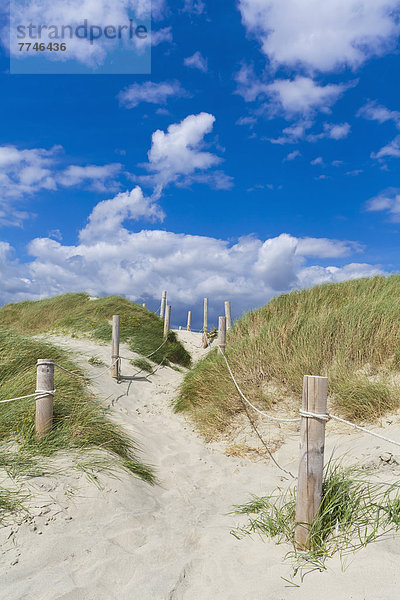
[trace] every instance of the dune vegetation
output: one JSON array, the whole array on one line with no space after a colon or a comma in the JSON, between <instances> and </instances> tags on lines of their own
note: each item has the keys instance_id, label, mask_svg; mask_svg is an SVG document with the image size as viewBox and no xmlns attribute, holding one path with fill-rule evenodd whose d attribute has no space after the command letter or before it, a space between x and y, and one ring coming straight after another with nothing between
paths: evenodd
<instances>
[{"instance_id":1,"label":"dune vegetation","mask_svg":"<svg viewBox=\"0 0 400 600\"><path fill-rule=\"evenodd\" d=\"M282 414L283 406L297 416L301 400L303 374L329 376L329 411L359 422L373 422L400 407L400 276L359 279L338 284L327 284L277 297L265 306L246 314L236 322L228 334L226 355L240 387L250 400L262 409L274 410L276 414ZM207 438L215 437L227 427L235 416L245 409L228 373L224 359L214 350L186 375L175 405L175 411L187 411Z\"/></svg>"},{"instance_id":2,"label":"dune vegetation","mask_svg":"<svg viewBox=\"0 0 400 600\"><path fill-rule=\"evenodd\" d=\"M319 511L310 525L309 536L309 547L307 551L298 551L294 537L295 525L296 489L289 489L283 493L281 487L272 494L261 498L253 496L250 502L235 507L235 514L248 515L248 523L231 532L239 539L247 535L259 534L276 540L277 543L287 543L291 548L286 556L293 564L293 575L303 568L305 574L316 568L321 570L326 568L325 564L327 559L338 553L342 559L347 555L365 547L369 544L390 535L397 534L400 528L400 493L398 484L372 483L364 469L357 467L344 467L340 461L329 462L325 468L322 489L322 501Z\"/></svg>"},{"instance_id":3,"label":"dune vegetation","mask_svg":"<svg viewBox=\"0 0 400 600\"><path fill-rule=\"evenodd\" d=\"M131 350L142 355L147 355L157 349L163 343L163 322L157 315L142 307L118 296L106 297L91 300L88 294L82 293L74 293L54 297L34 302L28 301L6 305L0 309L0 327L6 328L10 327L13 331L25 334L38 334L47 332L77 334L85 334L97 340L106 342L111 340L112 328L111 321L113 314L119 314L121 318L121 341L128 343ZM186 367L190 367L190 355L179 342L173 332L169 332L167 343L152 356L154 362L169 361Z\"/></svg>"},{"instance_id":4,"label":"dune vegetation","mask_svg":"<svg viewBox=\"0 0 400 600\"><path fill-rule=\"evenodd\" d=\"M5 306L0 309L0 401L30 394L36 389L36 359L50 357L71 371L84 374L65 351L34 336L44 333L89 337L100 342L110 342L112 333L111 319L113 314L121 315L121 341L128 343L131 350L144 356L151 353L153 362L190 367L190 356L171 331L163 344L163 321L153 313L121 297L90 298L86 293L64 295L35 302L27 301ZM47 473L46 459L61 451L68 452L76 467L84 471L90 476L102 470L113 471L121 468L151 483L154 479L153 470L139 461L137 445L122 429L108 418L107 411L88 394L85 379L75 378L62 371L57 371L57 391L52 432L39 441L34 434L35 398L0 404L0 471L17 481L22 476L35 476ZM22 501L24 494L18 487L12 490L0 486L0 524L5 522L9 514L23 513ZM151 372L153 366L142 357L137 362ZM90 364L99 364L99 359L91 357Z\"/></svg>"},{"instance_id":5,"label":"dune vegetation","mask_svg":"<svg viewBox=\"0 0 400 600\"><path fill-rule=\"evenodd\" d=\"M137 448L128 436L124 434L120 427L109 420L105 409L91 398L86 388L84 379L74 377L63 371L57 370L57 394L54 406L53 431L39 441L34 435L35 402L34 397L0 405L0 442L16 442L20 454L50 456L59 450L65 450L99 448L112 455L123 468L149 481L153 480L151 471L137 460L136 455ZM50 344L17 334L12 333L8 330L0 329L0 400L32 394L36 385L36 363L38 358L50 357L69 370L85 375L72 360L67 352ZM3 457L0 466L5 466Z\"/></svg>"},{"instance_id":6,"label":"dune vegetation","mask_svg":"<svg viewBox=\"0 0 400 600\"><path fill-rule=\"evenodd\" d=\"M35 400L30 398L0 405L0 469L16 481L21 476L38 476L46 473L46 459L61 451L68 452L71 459L81 469L84 462L88 471L117 470L121 468L149 482L155 480L151 468L143 464L138 457L139 449L131 438L116 424L109 420L106 409L89 396L84 379L73 377L62 371L57 371L57 390L52 431L40 440L34 436ZM31 394L36 385L36 362L39 357L51 357L71 371L84 374L71 359L68 353L50 344L17 334L5 329L0 329L0 400ZM0 488L0 525L8 513L19 511L21 494ZM91 456L90 452L99 450Z\"/></svg>"}]
</instances>

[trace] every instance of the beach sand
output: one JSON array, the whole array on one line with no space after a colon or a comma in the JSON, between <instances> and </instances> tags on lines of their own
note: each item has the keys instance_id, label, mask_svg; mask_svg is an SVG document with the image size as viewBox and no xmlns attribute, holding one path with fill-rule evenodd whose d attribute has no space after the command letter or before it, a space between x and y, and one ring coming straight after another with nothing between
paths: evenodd
<instances>
[{"instance_id":1,"label":"beach sand","mask_svg":"<svg viewBox=\"0 0 400 600\"><path fill-rule=\"evenodd\" d=\"M399 597L400 573L400 537L389 537L347 557L345 570L338 556L329 559L323 572L315 571L306 576L303 583L296 577L297 588L284 580L292 577L291 562L284 559L291 546L254 536L238 540L229 532L246 520L231 513L233 505L248 501L250 494L267 495L280 485L285 490L292 479L260 454L253 460L246 456L226 456L226 450L233 439L207 445L184 416L174 414L170 406L184 374L164 366L153 375L119 383L106 374L93 382L91 389L100 402L110 407L111 416L141 445L143 461L155 467L159 483L151 486L125 473L119 473L117 478L102 473L96 486L84 473L71 468L71 457L62 454L52 462L62 473L26 480L34 496L29 505L33 517L19 526L11 525L0 529L1 564L0 569L0 600L284 600L289 599L382 600ZM377 439L328 423L326 455L345 456L349 463L371 465L371 477L393 481L400 478L399 449ZM280 440L281 445L274 456L283 467L297 474L299 436L297 428L262 424L263 435ZM75 360L92 376L102 369L88 365L87 359L95 354L109 365L110 348L87 339L51 337L51 341L73 351ZM177 332L196 360L203 354L200 333ZM399 418L394 417L383 421L386 434L400 440ZM243 424L240 437L250 446L257 444L249 427ZM122 374L128 376L138 369L123 361ZM389 463L379 457L389 451L395 456ZM120 354L134 357L125 345Z\"/></svg>"}]
</instances>

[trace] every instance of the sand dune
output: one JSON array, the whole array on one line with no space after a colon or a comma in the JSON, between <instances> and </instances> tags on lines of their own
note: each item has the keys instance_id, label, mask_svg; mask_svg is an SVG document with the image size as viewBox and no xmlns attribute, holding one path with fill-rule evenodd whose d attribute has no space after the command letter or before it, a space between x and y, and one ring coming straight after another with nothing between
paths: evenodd
<instances>
[{"instance_id":1,"label":"sand dune","mask_svg":"<svg viewBox=\"0 0 400 600\"><path fill-rule=\"evenodd\" d=\"M82 473L71 469L69 456L61 456L55 461L64 474L29 481L36 497L31 506L32 521L0 529L1 553L0 600L275 600L320 598L381 600L398 597L400 538L390 538L370 546L349 559L348 568L343 572L338 557L327 562L327 572L311 572L299 589L290 585L282 578L291 578L291 566L283 558L290 547L255 537L238 541L229 531L241 521L230 513L232 505L246 501L250 493L261 494L272 492L277 485L286 487L291 480L266 460L231 457L224 454L224 443L206 445L183 416L173 414L170 403L184 374L165 367L150 377L117 383L107 374L93 382L93 391L102 403L110 406L111 414L142 446L144 460L155 467L160 482L153 487L123 473L117 479L102 474L98 488ZM328 434L327 455L336 447L336 454L348 453L348 460L376 464L374 475L394 479L400 476L400 466L380 461L379 456L385 451L397 452L378 440L332 427ZM87 359L94 354L109 362L109 348L85 339L55 338L51 340L77 353L75 358L90 375L99 372L99 367L88 366ZM295 428L277 430L284 442L276 454L280 464L296 473L298 438ZM203 354L200 334L179 331L180 338L197 359ZM400 439L400 426L394 421L385 428L389 434ZM124 361L123 374L128 376L136 370ZM121 354L134 357L124 345ZM271 426L264 426L265 435Z\"/></svg>"}]
</instances>

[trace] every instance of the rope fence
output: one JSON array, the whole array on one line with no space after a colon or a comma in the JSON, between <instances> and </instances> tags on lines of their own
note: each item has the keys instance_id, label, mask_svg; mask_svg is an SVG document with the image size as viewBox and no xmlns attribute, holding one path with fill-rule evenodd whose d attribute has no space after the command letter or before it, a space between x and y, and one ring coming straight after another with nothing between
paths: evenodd
<instances>
[{"instance_id":1,"label":"rope fence","mask_svg":"<svg viewBox=\"0 0 400 600\"><path fill-rule=\"evenodd\" d=\"M293 423L300 422L300 450L298 480L296 500L296 525L294 535L297 548L301 550L309 549L310 542L310 527L319 510L322 500L322 492L324 461L325 431L326 423L331 419L344 424L364 433L400 447L400 442L327 412L328 381L327 377L304 376L302 406L299 412L300 417L294 418L281 418L270 415L257 408L243 393L233 373L225 354L225 345L219 338L219 350L222 355L231 378L244 403L246 412L253 427L271 456L273 458L271 453L258 432L247 410L246 405L262 416L276 423ZM287 473L292 474L282 468L275 459L274 462L278 468ZM222 323L222 333L224 328Z\"/></svg>"},{"instance_id":2,"label":"rope fence","mask_svg":"<svg viewBox=\"0 0 400 600\"><path fill-rule=\"evenodd\" d=\"M83 375L72 371L52 360L39 359L37 362L37 388L34 393L7 399L0 400L0 404L6 404L17 401L34 398L36 402L35 425L35 434L39 439L51 431L53 420L53 408L54 398L56 391L54 384L54 373L55 367L72 376L88 381L96 380L111 371L112 376L119 381L123 379L121 376L121 360L133 361L133 358L122 357L119 352L120 332L120 315L113 315L112 340L112 362L105 369L93 376ZM162 349L168 341L168 337L164 336L163 342L152 352L141 358L149 359ZM163 357L160 363L155 366L151 372L146 374L146 377L150 377L159 371L164 365L165 358ZM130 380L146 370L142 368L129 376Z\"/></svg>"},{"instance_id":3,"label":"rope fence","mask_svg":"<svg viewBox=\"0 0 400 600\"><path fill-rule=\"evenodd\" d=\"M35 393L27 395L9 399L3 400L0 401L0 404L21 400L34 397L37 399L48 395L52 395L54 396L56 392L55 388L54 390L49 391L41 390L36 390Z\"/></svg>"},{"instance_id":4,"label":"rope fence","mask_svg":"<svg viewBox=\"0 0 400 600\"><path fill-rule=\"evenodd\" d=\"M54 372L57 368L75 377L88 381L96 380L110 371L113 378L119 382L121 378L121 360L133 361L131 359L120 355L120 315L113 315L112 320L111 364L98 374L90 376L74 372L51 360L39 359L37 363L37 380L36 391L31 394L0 400L0 404L6 404L27 399L36 398L35 431L37 437L42 437L51 431L53 419L53 406L56 390L54 384ZM168 334L170 330L171 306L167 304L167 291L162 291L160 308L156 311L164 321L163 341L154 351L141 358L149 359L159 352L168 341ZM203 346L208 348L208 299L204 298L204 320L202 330L196 330L203 335ZM153 375L164 366L164 357L146 377ZM225 309L227 317L230 323L230 302L225 302ZM189 311L187 329L191 332L191 311ZM147 369L142 368L129 377L135 377ZM142 304L143 309L147 306Z\"/></svg>"},{"instance_id":5,"label":"rope fence","mask_svg":"<svg viewBox=\"0 0 400 600\"><path fill-rule=\"evenodd\" d=\"M227 359L225 355L223 355L226 364L231 377L236 388L243 399L250 407L263 417L276 422L283 422L292 423L301 421L301 417L306 418L314 418L326 422L332 419L352 427L362 432L396 445L400 447L400 442L379 434L359 425L330 413L318 414L300 409L300 418L279 418L268 414L260 410L249 401L240 388L233 374Z\"/></svg>"}]
</instances>

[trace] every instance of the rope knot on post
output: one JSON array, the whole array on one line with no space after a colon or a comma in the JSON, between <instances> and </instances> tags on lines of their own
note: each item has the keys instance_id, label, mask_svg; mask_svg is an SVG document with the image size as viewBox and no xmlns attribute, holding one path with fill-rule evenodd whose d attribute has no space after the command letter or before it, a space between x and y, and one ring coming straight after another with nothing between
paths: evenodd
<instances>
[{"instance_id":1,"label":"rope knot on post","mask_svg":"<svg viewBox=\"0 0 400 600\"><path fill-rule=\"evenodd\" d=\"M331 417L328 413L326 414L321 413L321 414L314 413L300 409L300 413L301 417L318 419L324 421L329 421Z\"/></svg>"},{"instance_id":2,"label":"rope knot on post","mask_svg":"<svg viewBox=\"0 0 400 600\"><path fill-rule=\"evenodd\" d=\"M40 390L36 389L35 392L34 397L35 395L36 399L49 395L54 396L57 390L56 389L52 390Z\"/></svg>"}]
</instances>

